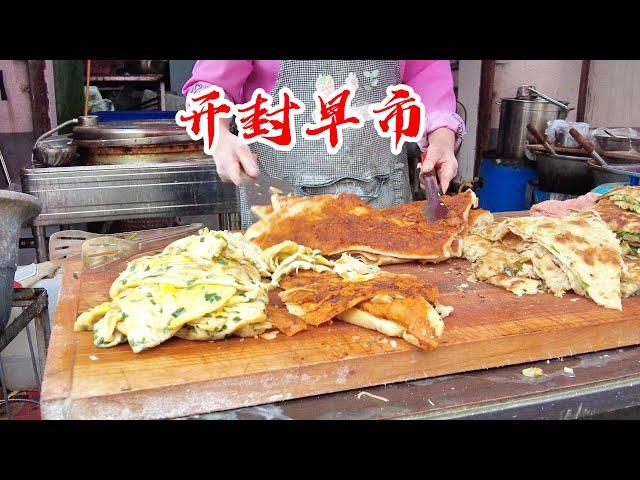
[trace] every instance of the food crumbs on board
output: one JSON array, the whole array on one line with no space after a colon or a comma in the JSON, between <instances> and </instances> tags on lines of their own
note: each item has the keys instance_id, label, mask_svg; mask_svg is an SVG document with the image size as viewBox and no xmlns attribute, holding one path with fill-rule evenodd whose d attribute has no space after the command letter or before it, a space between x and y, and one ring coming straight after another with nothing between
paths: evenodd
<instances>
[{"instance_id":1,"label":"food crumbs on board","mask_svg":"<svg viewBox=\"0 0 640 480\"><path fill-rule=\"evenodd\" d=\"M98 357L94 355L90 355L89 358L90 360L94 361L98 360Z\"/></svg>"},{"instance_id":2,"label":"food crumbs on board","mask_svg":"<svg viewBox=\"0 0 640 480\"><path fill-rule=\"evenodd\" d=\"M395 349L397 346L397 342L395 340L391 340L390 343L391 347Z\"/></svg>"},{"instance_id":3,"label":"food crumbs on board","mask_svg":"<svg viewBox=\"0 0 640 480\"><path fill-rule=\"evenodd\" d=\"M72 275L74 279L78 279L78 273L74 271Z\"/></svg>"},{"instance_id":4,"label":"food crumbs on board","mask_svg":"<svg viewBox=\"0 0 640 480\"><path fill-rule=\"evenodd\" d=\"M371 398L379 400L385 402L390 402L387 398L372 394L369 393L369 392L363 391L359 393L358 392L357 399L361 399L363 396L367 396Z\"/></svg>"},{"instance_id":5,"label":"food crumbs on board","mask_svg":"<svg viewBox=\"0 0 640 480\"><path fill-rule=\"evenodd\" d=\"M543 370L537 367L531 367L522 370L522 374L527 377L532 378L536 378L540 377L544 375Z\"/></svg>"},{"instance_id":6,"label":"food crumbs on board","mask_svg":"<svg viewBox=\"0 0 640 480\"><path fill-rule=\"evenodd\" d=\"M573 298L575 299L571 299L570 302L575 302L579 300L578 298Z\"/></svg>"},{"instance_id":7,"label":"food crumbs on board","mask_svg":"<svg viewBox=\"0 0 640 480\"><path fill-rule=\"evenodd\" d=\"M564 367L564 372L570 375L574 375L574 370L572 368L568 367Z\"/></svg>"},{"instance_id":8,"label":"food crumbs on board","mask_svg":"<svg viewBox=\"0 0 640 480\"><path fill-rule=\"evenodd\" d=\"M278 333L278 331L270 331L272 332L267 332L260 335L260 337L266 340L271 340L275 339Z\"/></svg>"},{"instance_id":9,"label":"food crumbs on board","mask_svg":"<svg viewBox=\"0 0 640 480\"><path fill-rule=\"evenodd\" d=\"M120 391L130 391L132 388L128 385L120 387Z\"/></svg>"},{"instance_id":10,"label":"food crumbs on board","mask_svg":"<svg viewBox=\"0 0 640 480\"><path fill-rule=\"evenodd\" d=\"M430 398L429 400L428 398L428 402L431 406L435 406L435 405Z\"/></svg>"}]
</instances>

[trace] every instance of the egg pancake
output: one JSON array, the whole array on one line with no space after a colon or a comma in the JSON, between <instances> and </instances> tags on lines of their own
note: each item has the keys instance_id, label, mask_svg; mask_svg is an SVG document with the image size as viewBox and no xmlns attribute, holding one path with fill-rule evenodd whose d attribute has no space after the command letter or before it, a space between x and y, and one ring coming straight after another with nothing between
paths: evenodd
<instances>
[{"instance_id":1,"label":"egg pancake","mask_svg":"<svg viewBox=\"0 0 640 480\"><path fill-rule=\"evenodd\" d=\"M112 284L110 291L111 301L103 303L81 314L75 322L75 331L91 330L94 335L94 345L107 348L127 341L135 353L155 346L174 336L192 340L218 340L232 334L243 336L262 333L272 325L267 321L266 306L268 299L267 284L265 279L270 273L259 248L245 240L242 235L225 232L213 232L203 229L199 234L181 239L166 247L160 254L138 258L128 263L127 267Z\"/></svg>"}]
</instances>

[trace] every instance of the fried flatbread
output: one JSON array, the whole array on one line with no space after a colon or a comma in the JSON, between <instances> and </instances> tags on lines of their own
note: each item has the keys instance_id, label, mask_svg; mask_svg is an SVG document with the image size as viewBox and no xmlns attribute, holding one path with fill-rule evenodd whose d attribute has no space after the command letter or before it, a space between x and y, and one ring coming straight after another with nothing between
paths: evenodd
<instances>
[{"instance_id":1,"label":"fried flatbread","mask_svg":"<svg viewBox=\"0 0 640 480\"><path fill-rule=\"evenodd\" d=\"M444 328L440 315L433 305L437 305L438 297L437 287L423 282L411 275L392 274L385 271L369 281L357 282L347 282L334 273L324 272L303 271L282 280L281 285L285 290L279 295L289 311L311 325L319 325L335 318L387 334L404 338L420 348L430 349L436 346Z\"/></svg>"},{"instance_id":2,"label":"fried flatbread","mask_svg":"<svg viewBox=\"0 0 640 480\"><path fill-rule=\"evenodd\" d=\"M634 246L640 245L640 215L628 210L623 209L618 204L606 199L597 203L595 209L619 239L626 241L629 245Z\"/></svg>"},{"instance_id":3,"label":"fried flatbread","mask_svg":"<svg viewBox=\"0 0 640 480\"><path fill-rule=\"evenodd\" d=\"M307 329L307 325L304 321L288 312L285 305L280 302L279 304L271 303L266 307L267 319L272 325L275 328L287 336L291 336Z\"/></svg>"},{"instance_id":4,"label":"fried flatbread","mask_svg":"<svg viewBox=\"0 0 640 480\"><path fill-rule=\"evenodd\" d=\"M621 278L621 290L623 298L628 298L628 297L640 294L640 258L633 256L625 256L623 259L625 264L625 268L622 273Z\"/></svg>"},{"instance_id":5,"label":"fried flatbread","mask_svg":"<svg viewBox=\"0 0 640 480\"><path fill-rule=\"evenodd\" d=\"M463 252L465 257L473 263L474 273L479 280L499 286L519 295L548 291L559 297L572 288L578 294L592 298L597 304L610 308L621 309L620 277L622 266L621 250L618 242L611 231L598 215L592 212L585 212L556 218L538 217L509 218L501 222L474 228L464 241Z\"/></svg>"},{"instance_id":6,"label":"fried flatbread","mask_svg":"<svg viewBox=\"0 0 640 480\"><path fill-rule=\"evenodd\" d=\"M422 213L423 202L416 202L384 209L374 209L355 195L344 194L307 197L273 196L271 207L259 208L261 219L246 231L246 238L264 248L289 240L320 251L325 255L332 256L347 252L357 254L370 263L383 264L415 260L437 262L461 255L460 237L465 235L468 229L469 210L478 203L473 191L468 191L453 197L444 196L444 200L449 209L449 217L433 223L427 222ZM482 217L474 215L476 220Z\"/></svg>"},{"instance_id":7,"label":"fried flatbread","mask_svg":"<svg viewBox=\"0 0 640 480\"><path fill-rule=\"evenodd\" d=\"M588 296L601 306L621 310L620 278L622 267L621 249L618 241L613 233L596 213L587 212L558 218L546 217L523 217L506 219L505 223L511 231L527 241L532 241L542 246L553 256L567 276L573 290L580 295Z\"/></svg>"},{"instance_id":8,"label":"fried flatbread","mask_svg":"<svg viewBox=\"0 0 640 480\"><path fill-rule=\"evenodd\" d=\"M612 190L600 198L598 203L607 200L626 210L637 213L640 213L640 187L634 186L624 186Z\"/></svg>"},{"instance_id":9,"label":"fried flatbread","mask_svg":"<svg viewBox=\"0 0 640 480\"><path fill-rule=\"evenodd\" d=\"M474 273L477 279L506 289L519 296L526 294L534 294L544 289L543 284L537 277L531 258L527 251L519 251L500 241L492 241L475 234L470 234L464 239L463 252L465 258L473 263Z\"/></svg>"}]
</instances>

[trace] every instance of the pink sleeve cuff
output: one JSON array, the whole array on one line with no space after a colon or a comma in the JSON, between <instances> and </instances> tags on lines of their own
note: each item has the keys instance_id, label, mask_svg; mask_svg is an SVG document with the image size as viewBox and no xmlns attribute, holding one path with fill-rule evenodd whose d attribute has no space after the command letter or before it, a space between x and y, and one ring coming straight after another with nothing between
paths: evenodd
<instances>
[{"instance_id":1,"label":"pink sleeve cuff","mask_svg":"<svg viewBox=\"0 0 640 480\"><path fill-rule=\"evenodd\" d=\"M448 111L432 111L426 115L426 122L425 135L418 143L418 145L422 151L425 151L428 145L427 136L432 132L440 128L447 128L453 131L456 135L456 140L454 148L458 148L466 132L466 128L463 120L457 113Z\"/></svg>"},{"instance_id":2,"label":"pink sleeve cuff","mask_svg":"<svg viewBox=\"0 0 640 480\"><path fill-rule=\"evenodd\" d=\"M198 81L184 92L185 96L187 96L187 98L190 93L197 93L197 92L206 88L212 85L211 83L203 81ZM185 108L187 109L189 108L188 99L188 97L185 101Z\"/></svg>"}]
</instances>

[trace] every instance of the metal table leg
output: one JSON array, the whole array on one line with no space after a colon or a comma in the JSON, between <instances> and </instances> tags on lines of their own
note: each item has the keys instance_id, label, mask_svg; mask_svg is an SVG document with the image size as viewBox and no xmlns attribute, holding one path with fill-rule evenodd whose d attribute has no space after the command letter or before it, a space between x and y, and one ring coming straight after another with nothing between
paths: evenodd
<instances>
[{"instance_id":1,"label":"metal table leg","mask_svg":"<svg viewBox=\"0 0 640 480\"><path fill-rule=\"evenodd\" d=\"M0 381L2 384L2 390L5 409L7 417L10 421L12 418L10 413L8 393L5 380L4 371L2 360L1 351L0 352Z\"/></svg>"},{"instance_id":2,"label":"metal table leg","mask_svg":"<svg viewBox=\"0 0 640 480\"><path fill-rule=\"evenodd\" d=\"M34 377L39 391L41 391L41 377L40 372L42 371L41 367L39 370L36 360L29 325L27 325L25 329L27 336L28 342L32 363L34 373Z\"/></svg>"},{"instance_id":3,"label":"metal table leg","mask_svg":"<svg viewBox=\"0 0 640 480\"><path fill-rule=\"evenodd\" d=\"M158 91L159 101L158 103L161 111L163 111L166 109L165 92L165 88L164 81L160 81Z\"/></svg>"},{"instance_id":4,"label":"metal table leg","mask_svg":"<svg viewBox=\"0 0 640 480\"><path fill-rule=\"evenodd\" d=\"M36 226L31 228L32 232L35 242L35 246L37 262L41 263L45 262L49 260L48 253L46 238L46 232L44 226Z\"/></svg>"},{"instance_id":5,"label":"metal table leg","mask_svg":"<svg viewBox=\"0 0 640 480\"><path fill-rule=\"evenodd\" d=\"M48 300L46 291L44 292L45 300L41 313L35 319L36 341L38 352L38 359L40 376L40 380L43 376L47 350L50 338L50 323L48 309Z\"/></svg>"},{"instance_id":6,"label":"metal table leg","mask_svg":"<svg viewBox=\"0 0 640 480\"><path fill-rule=\"evenodd\" d=\"M2 362L1 353L23 329L27 329L27 335L36 382L40 389L47 349L50 336L50 327L48 311L48 298L46 290L41 288L25 288L14 290L13 306L23 308L22 312L0 332L0 381L2 385L3 403L7 412L7 417L11 418L9 407L9 402L15 402L40 403L34 400L24 399L8 399L8 395ZM38 362L36 362L29 325L32 319L35 323L35 329L38 354Z\"/></svg>"}]
</instances>

